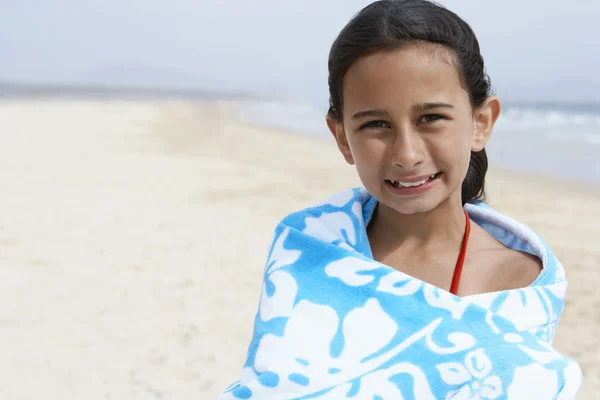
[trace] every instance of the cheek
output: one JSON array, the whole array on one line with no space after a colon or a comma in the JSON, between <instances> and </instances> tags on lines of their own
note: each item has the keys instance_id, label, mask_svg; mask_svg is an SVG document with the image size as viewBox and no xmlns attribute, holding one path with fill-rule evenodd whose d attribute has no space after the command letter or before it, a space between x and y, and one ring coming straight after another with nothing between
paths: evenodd
<instances>
[{"instance_id":1,"label":"cheek","mask_svg":"<svg viewBox=\"0 0 600 400\"><path fill-rule=\"evenodd\" d=\"M368 169L376 168L382 164L386 153L386 146L382 141L372 138L362 138L354 136L349 138L349 145L355 162L358 167Z\"/></svg>"},{"instance_id":2,"label":"cheek","mask_svg":"<svg viewBox=\"0 0 600 400\"><path fill-rule=\"evenodd\" d=\"M460 142L460 147L457 151L456 156L457 160L456 163L460 168L461 179L464 179L467 173L470 163L472 140L472 128L473 130L472 124L466 127L465 130L468 134L463 135Z\"/></svg>"},{"instance_id":3,"label":"cheek","mask_svg":"<svg viewBox=\"0 0 600 400\"><path fill-rule=\"evenodd\" d=\"M454 163L461 174L465 175L470 162L471 150L471 142L469 138L464 138L457 142L454 154Z\"/></svg>"},{"instance_id":4,"label":"cheek","mask_svg":"<svg viewBox=\"0 0 600 400\"><path fill-rule=\"evenodd\" d=\"M458 172L462 173L462 170L466 171L470 162L471 146L471 136L468 125L448 132L441 136L432 137L432 144L436 151L436 159L443 163L440 167L449 168Z\"/></svg>"}]
</instances>

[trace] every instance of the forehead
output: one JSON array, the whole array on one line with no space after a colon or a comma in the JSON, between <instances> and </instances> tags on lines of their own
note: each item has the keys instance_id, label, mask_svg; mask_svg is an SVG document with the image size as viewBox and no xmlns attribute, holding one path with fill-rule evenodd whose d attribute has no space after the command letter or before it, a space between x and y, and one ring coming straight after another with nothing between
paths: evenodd
<instances>
[{"instance_id":1,"label":"forehead","mask_svg":"<svg viewBox=\"0 0 600 400\"><path fill-rule=\"evenodd\" d=\"M417 103L436 102L440 101L449 102L455 102L464 101L468 96L460 81L454 54L443 46L433 45L412 45L407 47L386 52L379 52L361 58L349 68L344 78L343 87L343 99L345 108L353 109L368 106L385 107L390 104L398 106L404 105L411 107Z\"/></svg>"}]
</instances>

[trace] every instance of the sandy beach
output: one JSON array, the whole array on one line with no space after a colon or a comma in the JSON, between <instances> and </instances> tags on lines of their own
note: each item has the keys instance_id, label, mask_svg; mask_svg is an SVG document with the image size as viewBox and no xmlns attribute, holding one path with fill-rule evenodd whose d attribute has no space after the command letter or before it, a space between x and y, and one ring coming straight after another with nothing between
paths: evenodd
<instances>
[{"instance_id":1,"label":"sandy beach","mask_svg":"<svg viewBox=\"0 0 600 400\"><path fill-rule=\"evenodd\" d=\"M0 332L3 349L0 358L0 399L186 399L213 399L240 375L258 302L266 252L274 225L286 214L359 183L353 169L344 163L332 140L327 141L236 122L232 117L233 104L222 102L157 101L39 100L2 100L0 108ZM595 399L600 391L600 251L600 190L579 184L492 169L488 180L489 202L497 209L527 224L544 237L564 264L570 283L567 302L554 346L579 362L586 376L580 399Z\"/></svg>"}]
</instances>

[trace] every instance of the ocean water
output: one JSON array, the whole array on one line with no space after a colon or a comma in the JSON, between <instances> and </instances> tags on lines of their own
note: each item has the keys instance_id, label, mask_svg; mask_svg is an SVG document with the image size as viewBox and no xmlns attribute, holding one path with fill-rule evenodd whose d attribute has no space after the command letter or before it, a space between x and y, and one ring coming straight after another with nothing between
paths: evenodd
<instances>
[{"instance_id":1,"label":"ocean water","mask_svg":"<svg viewBox=\"0 0 600 400\"><path fill-rule=\"evenodd\" d=\"M503 110L492 136L486 147L490 163L510 170L531 172L548 176L566 178L579 181L600 184L600 104L514 104L503 104ZM326 110L298 101L268 101L240 102L238 117L249 123L273 127L326 139L332 140L325 123Z\"/></svg>"}]
</instances>

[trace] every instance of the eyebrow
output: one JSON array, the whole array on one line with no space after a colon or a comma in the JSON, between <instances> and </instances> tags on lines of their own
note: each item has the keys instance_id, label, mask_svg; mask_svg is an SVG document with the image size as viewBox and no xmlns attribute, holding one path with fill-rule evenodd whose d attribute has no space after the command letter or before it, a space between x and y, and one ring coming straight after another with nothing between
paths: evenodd
<instances>
[{"instance_id":1,"label":"eyebrow","mask_svg":"<svg viewBox=\"0 0 600 400\"><path fill-rule=\"evenodd\" d=\"M422 112L433 109L442 108L454 108L451 104L439 102L437 103L418 103L413 106L413 110L418 112ZM369 116L388 116L389 114L386 110L382 109L371 109L367 110L360 111L353 115L351 119L358 119Z\"/></svg>"},{"instance_id":2,"label":"eyebrow","mask_svg":"<svg viewBox=\"0 0 600 400\"><path fill-rule=\"evenodd\" d=\"M442 108L454 108L451 104L439 102L437 103L420 103L413 106L413 110L418 111L426 111L431 109Z\"/></svg>"},{"instance_id":3,"label":"eyebrow","mask_svg":"<svg viewBox=\"0 0 600 400\"><path fill-rule=\"evenodd\" d=\"M388 112L383 109L369 109L371 110L366 110L360 111L353 115L351 119L358 119L369 116L388 116L389 114Z\"/></svg>"}]
</instances>

